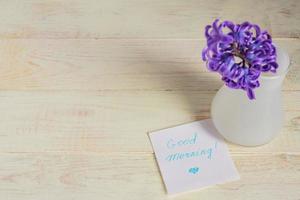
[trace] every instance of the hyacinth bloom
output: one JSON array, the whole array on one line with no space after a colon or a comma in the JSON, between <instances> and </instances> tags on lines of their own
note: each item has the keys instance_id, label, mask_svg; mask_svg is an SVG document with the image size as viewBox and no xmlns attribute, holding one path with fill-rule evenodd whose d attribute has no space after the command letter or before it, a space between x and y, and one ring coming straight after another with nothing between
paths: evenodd
<instances>
[{"instance_id":1,"label":"hyacinth bloom","mask_svg":"<svg viewBox=\"0 0 300 200\"><path fill-rule=\"evenodd\" d=\"M255 99L254 89L259 87L259 78L262 72L271 72L275 73L278 66L276 59L276 48L273 43L270 35L265 31L261 31L260 26L246 22L239 24L235 24L229 21L224 21L220 23L218 19L211 25L206 26L205 31L205 36L207 40L207 47L204 48L202 52L202 59L206 61L207 67L210 71L218 72L222 77L222 79L228 87L236 89L241 89L246 91L249 99Z\"/></svg>"}]
</instances>

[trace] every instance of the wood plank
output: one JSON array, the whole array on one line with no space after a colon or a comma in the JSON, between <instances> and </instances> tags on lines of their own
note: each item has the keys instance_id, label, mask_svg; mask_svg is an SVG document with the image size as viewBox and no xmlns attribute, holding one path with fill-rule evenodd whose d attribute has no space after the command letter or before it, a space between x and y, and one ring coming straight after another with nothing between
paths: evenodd
<instances>
[{"instance_id":1,"label":"wood plank","mask_svg":"<svg viewBox=\"0 0 300 200\"><path fill-rule=\"evenodd\" d=\"M212 187L175 198L185 200L203 199L248 200L252 199L295 200L300 196L300 52L300 1L260 0L247 1L231 0L214 0L210 1L194 0L152 0L112 0L108 1L90 0L23 0L0 1L0 195L0 200L40 199L75 200L89 199L125 199L136 200L169 199L166 195L150 143L147 132L210 117L210 103L217 90L222 84L217 75L207 71L200 57L201 51L205 43L203 33L204 26L211 23L216 17L237 21L251 20L271 32L277 44L287 49L292 59L292 66L283 87L284 107L286 114L285 125L280 135L269 144L254 148L247 148L229 144L229 150L241 176L241 180Z\"/></svg>"},{"instance_id":2,"label":"wood plank","mask_svg":"<svg viewBox=\"0 0 300 200\"><path fill-rule=\"evenodd\" d=\"M0 40L0 90L7 90L122 90L177 90L206 91L211 90L215 91L222 85L218 74L208 72L203 61L200 59L201 50L204 46L204 40L85 40L58 40L14 39L12 40ZM299 65L300 61L300 39L290 39L288 40L275 40L278 45L288 50L293 63L284 85L284 90L300 90L300 69Z\"/></svg>"},{"instance_id":3,"label":"wood plank","mask_svg":"<svg viewBox=\"0 0 300 200\"><path fill-rule=\"evenodd\" d=\"M100 198L104 200L109 199L154 200L167 199L163 185L153 155L149 153L121 153L113 154L109 153L93 154L37 154L22 154L18 153L14 154L4 154L2 153L0 157L0 192L3 199L15 200L24 199L55 199L59 200L68 199L78 200L87 199L92 200ZM233 158L241 175L241 180L211 187L181 196L176 199L194 200L195 199L223 199L228 200L243 199L247 200L249 199L296 200L300 195L300 156L287 154L271 155L263 155L233 154Z\"/></svg>"},{"instance_id":4,"label":"wood plank","mask_svg":"<svg viewBox=\"0 0 300 200\"><path fill-rule=\"evenodd\" d=\"M156 0L151 1L143 0L126 0L122 1L116 0L105 1L91 0L87 1L83 0L53 0L49 1L41 0L29 0L25 1L12 0L8 1L0 1L1 12L0 13L0 38L198 38L203 38L203 32L205 25L211 24L214 19L218 17L239 22L250 20L254 23L261 25L261 27L270 31L274 37L280 37L299 38L300 32L299 22L300 18L300 11L299 13L300 2L296 0L283 1L277 0L268 0L264 1L258 0L249 1L231 0L226 1L220 0L205 1L193 0L166 0L162 1Z\"/></svg>"},{"instance_id":5,"label":"wood plank","mask_svg":"<svg viewBox=\"0 0 300 200\"><path fill-rule=\"evenodd\" d=\"M210 117L210 103L216 91L98 91L91 91L87 92L77 91L72 92L60 91L1 91L0 96L0 108L1 112L0 119L0 152L152 152L147 132L181 124ZM255 148L246 148L231 144L229 146L230 150L234 152L278 153L285 152L300 153L300 100L300 91L289 91L284 93L284 108L286 112L286 122L281 134L274 140L270 144Z\"/></svg>"}]
</instances>

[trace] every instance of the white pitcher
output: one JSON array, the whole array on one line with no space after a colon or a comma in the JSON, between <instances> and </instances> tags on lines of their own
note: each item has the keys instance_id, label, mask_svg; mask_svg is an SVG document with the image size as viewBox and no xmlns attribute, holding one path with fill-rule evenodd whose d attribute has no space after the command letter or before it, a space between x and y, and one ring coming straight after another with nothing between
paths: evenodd
<instances>
[{"instance_id":1,"label":"white pitcher","mask_svg":"<svg viewBox=\"0 0 300 200\"><path fill-rule=\"evenodd\" d=\"M231 142L242 145L251 146L262 145L272 140L280 131L283 125L284 118L282 105L281 90L282 84L289 67L290 62L288 54L277 46L277 61L279 65L276 74L266 73L262 73L259 79L260 81L260 87L254 89L256 100L249 100L245 91L238 89L231 89L224 85L217 93L213 100L211 110L212 119L216 128L223 137Z\"/></svg>"}]
</instances>

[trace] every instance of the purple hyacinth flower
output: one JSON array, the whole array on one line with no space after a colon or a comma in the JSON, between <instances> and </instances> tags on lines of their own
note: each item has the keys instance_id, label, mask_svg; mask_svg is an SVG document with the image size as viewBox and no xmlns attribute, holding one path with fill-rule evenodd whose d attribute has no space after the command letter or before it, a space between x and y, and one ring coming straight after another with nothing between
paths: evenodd
<instances>
[{"instance_id":1,"label":"purple hyacinth flower","mask_svg":"<svg viewBox=\"0 0 300 200\"><path fill-rule=\"evenodd\" d=\"M235 24L229 21L224 21L220 23L217 18L212 25L205 26L205 36L207 40L207 47L204 48L202 52L202 57L203 61L206 61L208 69L219 73L222 77L222 79L228 87L236 89L241 89L246 91L249 99L255 99L254 89L260 86L259 79L261 72L271 72L275 73L278 66L276 59L276 49L269 34L265 31L261 31L260 26L246 22L239 24Z\"/></svg>"}]
</instances>

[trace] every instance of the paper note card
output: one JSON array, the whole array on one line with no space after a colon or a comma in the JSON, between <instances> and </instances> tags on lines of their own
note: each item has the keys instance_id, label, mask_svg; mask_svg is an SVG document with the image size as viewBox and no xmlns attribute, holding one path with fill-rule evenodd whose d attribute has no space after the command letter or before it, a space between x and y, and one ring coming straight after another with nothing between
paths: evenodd
<instances>
[{"instance_id":1,"label":"paper note card","mask_svg":"<svg viewBox=\"0 0 300 200\"><path fill-rule=\"evenodd\" d=\"M153 132L149 134L155 154L168 194L174 194L202 188L208 186L222 183L228 181L240 179L238 173L228 151L227 146L221 136L219 136L213 125L211 120L203 120L175 127Z\"/></svg>"}]
</instances>

